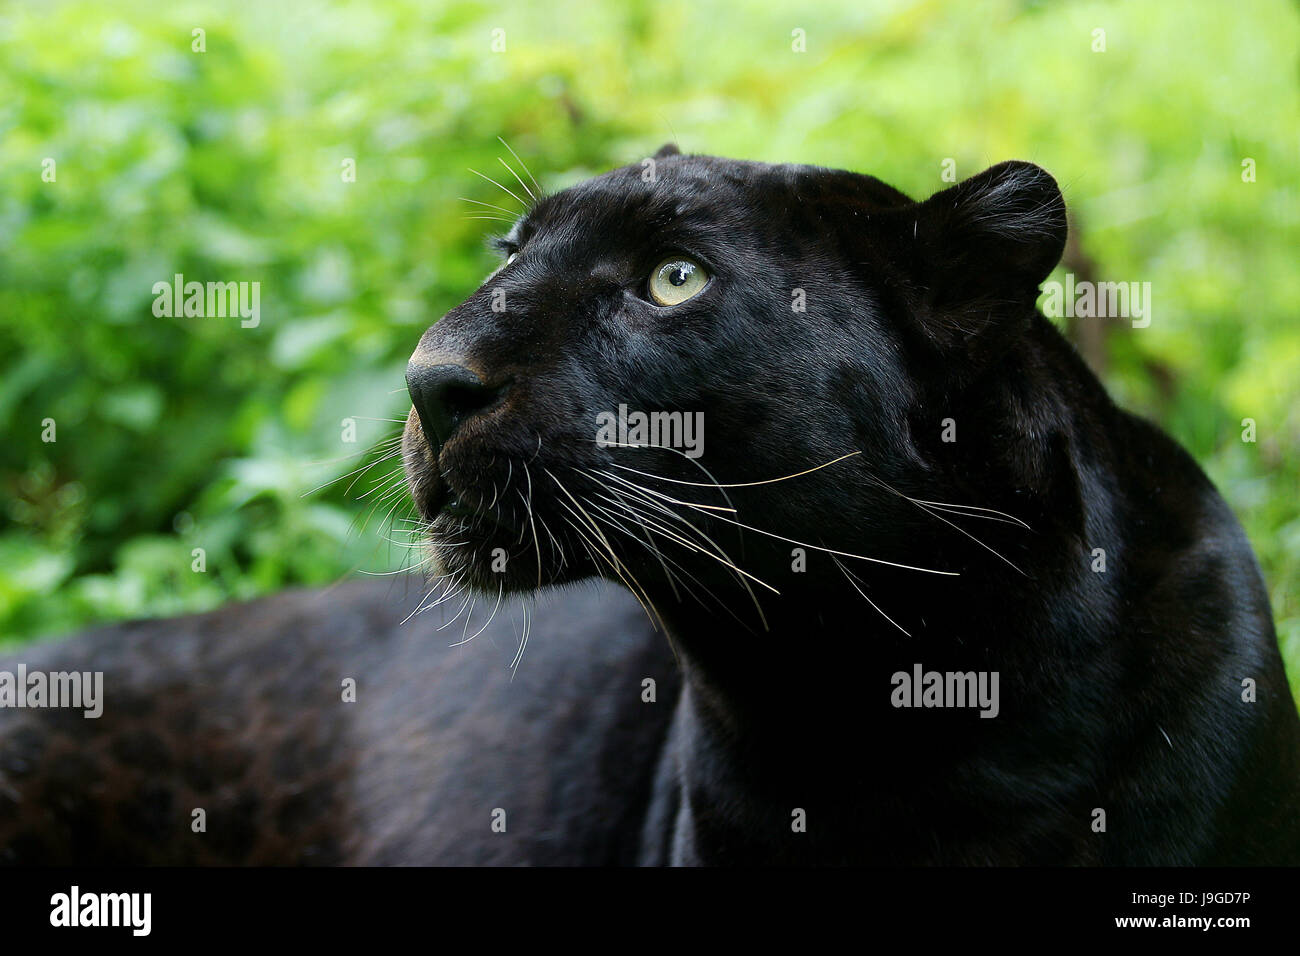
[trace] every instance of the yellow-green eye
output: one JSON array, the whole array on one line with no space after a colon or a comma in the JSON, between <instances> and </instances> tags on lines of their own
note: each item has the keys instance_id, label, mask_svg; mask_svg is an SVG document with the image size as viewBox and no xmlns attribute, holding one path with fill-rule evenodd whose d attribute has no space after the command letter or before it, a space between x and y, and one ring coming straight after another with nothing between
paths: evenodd
<instances>
[{"instance_id":1,"label":"yellow-green eye","mask_svg":"<svg viewBox=\"0 0 1300 956\"><path fill-rule=\"evenodd\" d=\"M661 262L651 273L649 281L649 293L654 302L662 306L672 306L688 300L699 293L707 284L709 276L702 266L687 257L672 257Z\"/></svg>"}]
</instances>

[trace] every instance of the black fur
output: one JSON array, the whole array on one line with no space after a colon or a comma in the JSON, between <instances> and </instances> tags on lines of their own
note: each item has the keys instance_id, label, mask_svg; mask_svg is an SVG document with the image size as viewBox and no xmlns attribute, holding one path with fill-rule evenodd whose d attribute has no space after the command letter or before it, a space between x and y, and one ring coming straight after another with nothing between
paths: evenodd
<instances>
[{"instance_id":1,"label":"black fur","mask_svg":"<svg viewBox=\"0 0 1300 956\"><path fill-rule=\"evenodd\" d=\"M1162 432L1116 408L1073 350L1033 306L1038 285L1059 259L1066 233L1063 199L1050 175L1026 163L1004 163L919 204L869 176L810 167L740 162L665 151L539 201L500 242L515 258L423 336L412 362L462 365L496 397L431 447L413 411L403 440L409 483L448 587L478 587L480 608L505 591L506 610L476 641L448 652L443 638L379 585L274 599L191 619L119 627L37 655L48 661L98 660L111 675L104 724L0 711L0 859L560 863L1204 864L1300 862L1300 724L1280 660L1266 593L1243 531L1197 465ZM696 462L670 450L598 446L595 416L618 409L704 412L704 455ZM180 734L147 765L114 759L94 772L121 801L67 798L49 781L51 754L141 752L96 741L159 730L159 701ZM1000 713L893 707L892 674L927 670L999 673ZM668 255L691 255L712 277L700 295L667 309L647 298L646 277ZM273 772L274 749L299 741L311 808L285 805L296 785ZM506 667L520 632L517 599L549 585L513 683ZM189 833L189 805L234 798L217 841ZM177 769L186 740L201 740L199 787ZM148 854L122 835L127 819L151 834ZM338 701L342 676L358 676L358 703ZM247 836L227 853L219 839L241 825ZM506 810L506 834L490 831L493 809ZM643 678L656 680L657 702L642 701ZM597 576L611 584L563 586Z\"/></svg>"},{"instance_id":2,"label":"black fur","mask_svg":"<svg viewBox=\"0 0 1300 956\"><path fill-rule=\"evenodd\" d=\"M69 710L0 710L0 863L54 865L127 863L177 865L360 864L365 865L634 864L653 771L676 697L677 672L663 638L654 635L635 601L615 588L582 585L545 597L532 608L527 663L511 671L522 614L517 600L506 599L489 629L461 648L462 626L436 630L455 614L440 607L402 625L426 593L419 583L371 580L314 592L292 592L203 615L117 625L62 643L26 649L20 658L33 670L103 669L105 713L95 721ZM658 703L642 702L643 679L657 679ZM356 702L343 703L343 679L356 680ZM193 810L206 811L206 831L193 832ZM505 810L505 832L492 830L495 809Z\"/></svg>"},{"instance_id":3,"label":"black fur","mask_svg":"<svg viewBox=\"0 0 1300 956\"><path fill-rule=\"evenodd\" d=\"M658 862L1113 863L1300 862L1300 731L1255 559L1236 521L1196 464L1161 432L1116 408L1070 346L1033 307L1039 285L1059 259L1067 233L1063 199L1051 176L1029 163L1004 163L918 204L867 175L660 153L651 178L636 164L540 201L504 240L519 256L425 334L413 362L465 364L506 398L463 424L433 462L417 428L407 427L408 473L444 566L488 589L598 574L627 580L665 621L688 681L659 786L646 859ZM779 540L676 505L746 571L781 591L756 590L761 613L722 563L658 537L655 542L699 579L701 600L679 599L657 554L596 521L587 528L571 506L608 497L616 473L665 496L736 509L735 517ZM594 416L617 407L705 412L705 473L679 454L595 445ZM896 709L890 703L891 675L920 663L929 671L998 671L1004 705L996 720L967 711ZM703 262L713 279L697 297L665 310L646 300L644 278L664 256L681 253ZM521 533L522 500L484 508L520 462L531 462L530 512L550 530L538 540ZM961 576L940 576L807 549L807 573L792 571L792 541ZM922 507L908 498L994 509L1029 527ZM585 560L576 527L608 538L619 563ZM800 473L854 451L860 454L800 478L721 491L682 482L746 483ZM446 497L496 514L504 526L437 513ZM485 556L495 546L513 551L506 575L491 574ZM808 832L791 832L795 808L807 811ZM1258 700L1242 700L1245 678L1258 683ZM1095 548L1107 554L1106 572L1093 571ZM1095 810L1106 811L1106 831L1094 832ZM956 424L956 442L943 441L946 419ZM799 289L807 311L791 309Z\"/></svg>"}]
</instances>

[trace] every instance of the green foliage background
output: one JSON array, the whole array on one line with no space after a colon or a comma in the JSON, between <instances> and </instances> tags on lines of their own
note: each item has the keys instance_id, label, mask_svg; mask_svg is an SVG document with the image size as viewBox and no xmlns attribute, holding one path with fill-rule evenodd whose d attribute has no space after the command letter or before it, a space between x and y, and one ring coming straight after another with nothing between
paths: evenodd
<instances>
[{"instance_id":1,"label":"green foliage background","mask_svg":"<svg viewBox=\"0 0 1300 956\"><path fill-rule=\"evenodd\" d=\"M1152 282L1155 319L1147 330L1116 326L1109 336L1109 385L1125 404L1161 422L1203 462L1247 527L1268 579L1294 686L1300 687L1300 325L1293 321L1300 296L1300 169L1296 7L1280 0L1231 3L835 2L812 4L666 2L517 4L370 0L344 3L54 3L0 6L0 496L0 642L23 640L121 616L168 614L352 573L400 568L405 552L386 541L388 501L367 517L387 464L311 495L310 490L375 457L348 457L393 434L406 409L401 370L422 329L470 292L493 264L482 240L497 222L471 218L460 196L510 207L510 196L467 171L471 167L515 186L498 161L503 136L550 190L643 156L673 138L686 150L869 171L918 197L940 188L941 162L951 157L961 178L1008 157L1035 160L1059 178L1101 279ZM178 273L190 279L261 282L261 326L244 330L235 319L154 317L152 284ZM340 441L346 417L358 419L359 445ZM207 573L190 571L194 547L207 550ZM1241 441L1243 417L1257 421L1258 442ZM41 441L43 419L57 422L57 442ZM1257 182L1242 182L1242 159L1255 160ZM344 158L356 159L356 183L341 178ZM192 52L193 28L205 30L206 52ZM56 160L56 181L41 179L44 159ZM792 50L793 30L804 30L806 53ZM504 30L505 52L491 50L496 29Z\"/></svg>"}]
</instances>

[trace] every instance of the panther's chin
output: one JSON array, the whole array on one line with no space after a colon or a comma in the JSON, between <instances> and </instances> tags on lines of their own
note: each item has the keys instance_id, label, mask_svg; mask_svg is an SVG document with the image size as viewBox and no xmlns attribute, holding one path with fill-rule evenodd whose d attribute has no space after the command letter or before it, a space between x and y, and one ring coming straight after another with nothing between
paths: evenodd
<instances>
[{"instance_id":1,"label":"panther's chin","mask_svg":"<svg viewBox=\"0 0 1300 956\"><path fill-rule=\"evenodd\" d=\"M575 579L571 562L543 537L534 537L529 526L518 530L487 514L474 514L453 502L439 512L429 526L426 536L427 547L433 559L433 571L469 590L491 595L531 591Z\"/></svg>"}]
</instances>

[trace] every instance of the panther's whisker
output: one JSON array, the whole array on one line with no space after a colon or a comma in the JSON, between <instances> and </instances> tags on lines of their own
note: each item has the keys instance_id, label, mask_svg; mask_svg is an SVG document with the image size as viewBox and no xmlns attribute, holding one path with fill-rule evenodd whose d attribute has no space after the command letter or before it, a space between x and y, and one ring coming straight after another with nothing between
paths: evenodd
<instances>
[{"instance_id":1,"label":"panther's whisker","mask_svg":"<svg viewBox=\"0 0 1300 956\"><path fill-rule=\"evenodd\" d=\"M713 517L749 531L799 546L841 556L904 569L945 576L960 576L960 572L954 572L925 568L851 553L804 542L771 532L731 519L719 514L713 514ZM698 510L703 508L697 504L677 500L639 485L643 490L658 497Z\"/></svg>"},{"instance_id":2,"label":"panther's whisker","mask_svg":"<svg viewBox=\"0 0 1300 956\"><path fill-rule=\"evenodd\" d=\"M392 449L377 459L367 462L344 474L331 479L299 495L300 498L305 498L349 477L366 471L382 463L398 456L400 449ZM329 464L357 456L351 455L343 459L336 459L332 461L312 462L307 465L312 466ZM372 448L356 454L371 454L380 449Z\"/></svg>"},{"instance_id":3,"label":"panther's whisker","mask_svg":"<svg viewBox=\"0 0 1300 956\"><path fill-rule=\"evenodd\" d=\"M404 500L405 485L400 485L401 493L396 490L390 493L393 497L393 503L384 517L381 527L385 525L392 531L396 531L393 522L393 515ZM376 502L376 506L384 501L382 498Z\"/></svg>"},{"instance_id":4,"label":"panther's whisker","mask_svg":"<svg viewBox=\"0 0 1300 956\"><path fill-rule=\"evenodd\" d=\"M604 546L607 554L601 552L579 525L569 522L574 531L587 543L593 556L601 559L608 565L631 592L653 623L658 616L651 611L652 604L642 588L630 573L626 577L623 573L626 568L589 516L583 516L561 500L560 505L570 512L573 517L586 522Z\"/></svg>"},{"instance_id":5,"label":"panther's whisker","mask_svg":"<svg viewBox=\"0 0 1300 956\"><path fill-rule=\"evenodd\" d=\"M605 515L605 523L618 530L628 535L649 549L661 566L676 601L681 603L681 596L676 586L674 577L668 568L661 551L658 547L650 542L648 536L644 539L638 537L616 520L612 512L590 500L588 505L595 511Z\"/></svg>"},{"instance_id":6,"label":"panther's whisker","mask_svg":"<svg viewBox=\"0 0 1300 956\"><path fill-rule=\"evenodd\" d=\"M398 434L381 441L367 448L345 455L334 458L309 461L305 463L305 467L320 467L350 460L362 456L371 454L386 448L384 458L377 460L382 460L400 453L400 448L390 447L401 441L402 435ZM334 481L340 480L337 477Z\"/></svg>"},{"instance_id":7,"label":"panther's whisker","mask_svg":"<svg viewBox=\"0 0 1300 956\"><path fill-rule=\"evenodd\" d=\"M611 442L594 439L599 445L639 449L652 449L668 451L678 455L702 471L710 480L711 486L719 489L728 506L734 511L734 505L726 491L724 486L720 484L710 470L697 459L689 456L683 450L663 445L640 444Z\"/></svg>"},{"instance_id":8,"label":"panther's whisker","mask_svg":"<svg viewBox=\"0 0 1300 956\"><path fill-rule=\"evenodd\" d=\"M355 475L344 491L344 495L350 495L357 482L362 478L369 469L398 456L394 455L387 455L381 459L371 464L370 466L359 469L351 474ZM401 471L404 460L395 463L382 478L378 479L381 482Z\"/></svg>"},{"instance_id":9,"label":"panther's whisker","mask_svg":"<svg viewBox=\"0 0 1300 956\"><path fill-rule=\"evenodd\" d=\"M659 492L655 492L656 496L675 504L681 504L690 507L694 507L711 511L728 511L734 513L737 509L720 506L715 506L692 502L683 501ZM625 480L604 471L597 471L596 473L615 480ZM651 475L648 477L657 477Z\"/></svg>"},{"instance_id":10,"label":"panther's whisker","mask_svg":"<svg viewBox=\"0 0 1300 956\"><path fill-rule=\"evenodd\" d=\"M467 170L501 189L517 201L525 209L529 208L529 204L527 203L511 190L502 184L474 169Z\"/></svg>"},{"instance_id":11,"label":"panther's whisker","mask_svg":"<svg viewBox=\"0 0 1300 956\"><path fill-rule=\"evenodd\" d=\"M675 660L679 658L674 640L661 619L656 624L656 615L651 613L635 589L623 577L619 570L616 555L613 562L595 549L586 535L579 526L567 517L561 516L566 524L578 535L578 543L584 550L594 566L599 567L601 561L609 565L629 589L647 615L652 625L663 630ZM576 514L564 504L560 502L572 514Z\"/></svg>"},{"instance_id":12,"label":"panther's whisker","mask_svg":"<svg viewBox=\"0 0 1300 956\"><path fill-rule=\"evenodd\" d=\"M370 489L357 496L356 500L360 501L373 494L377 491L382 491L375 503L383 502L392 492L394 488L405 486L405 476L400 470L394 470L374 483Z\"/></svg>"},{"instance_id":13,"label":"panther's whisker","mask_svg":"<svg viewBox=\"0 0 1300 956\"><path fill-rule=\"evenodd\" d=\"M592 507L607 516L607 522L631 537L641 545L648 548L659 562L672 589L676 600L680 603L682 599L675 585L680 584L697 604L703 604L699 597L687 583L668 569L667 564L671 565L697 585L729 615L744 627L749 627L721 598L679 562L664 554L660 548L649 539L654 532L646 526L642 515L630 507L616 502L635 518L647 535L644 539L635 535L617 520L615 515L607 509L592 502ZM692 550L701 550L692 546Z\"/></svg>"},{"instance_id":14,"label":"panther's whisker","mask_svg":"<svg viewBox=\"0 0 1300 956\"><path fill-rule=\"evenodd\" d=\"M940 502L914 498L893 487L876 475L868 472L868 478L875 483L894 494L918 505L934 507L960 514L969 511L985 512L987 514L970 514L966 516L994 520L1004 519L1009 523L1015 523L1028 530L1033 530L1027 523L1013 515L990 508L949 502Z\"/></svg>"},{"instance_id":15,"label":"panther's whisker","mask_svg":"<svg viewBox=\"0 0 1300 956\"><path fill-rule=\"evenodd\" d=\"M524 466L527 483L527 496L524 501L533 536L537 562L537 586L540 590L542 584L542 560L540 544L533 515L531 475L526 462Z\"/></svg>"},{"instance_id":16,"label":"panther's whisker","mask_svg":"<svg viewBox=\"0 0 1300 956\"><path fill-rule=\"evenodd\" d=\"M477 598L473 591L469 591L464 602L450 621L446 621L435 629L440 632L457 621L466 608Z\"/></svg>"},{"instance_id":17,"label":"panther's whisker","mask_svg":"<svg viewBox=\"0 0 1300 956\"><path fill-rule=\"evenodd\" d=\"M535 204L537 197L514 169L507 164L502 157L497 157L499 162L510 172L529 196Z\"/></svg>"},{"instance_id":18,"label":"panther's whisker","mask_svg":"<svg viewBox=\"0 0 1300 956\"><path fill-rule=\"evenodd\" d=\"M472 623L472 615L476 605L476 600L471 605L465 620L465 624L462 633L462 641L466 638L470 624Z\"/></svg>"},{"instance_id":19,"label":"panther's whisker","mask_svg":"<svg viewBox=\"0 0 1300 956\"><path fill-rule=\"evenodd\" d=\"M539 196L544 194L544 190L533 175L527 165L518 155L508 143L502 137L498 136L499 140L503 145L519 163L535 187Z\"/></svg>"},{"instance_id":20,"label":"panther's whisker","mask_svg":"<svg viewBox=\"0 0 1300 956\"><path fill-rule=\"evenodd\" d=\"M1000 553L960 526L938 514L932 509L918 503L913 502L924 511L940 521L948 525L1000 559L1013 569L1022 575L1028 577L1026 573L1014 563Z\"/></svg>"},{"instance_id":21,"label":"panther's whisker","mask_svg":"<svg viewBox=\"0 0 1300 956\"><path fill-rule=\"evenodd\" d=\"M825 463L787 476L750 482L732 483L712 483L692 482L660 476L615 463L609 463L614 467L618 468L669 483L701 487L734 488L751 487L780 482L812 473L830 466L851 457L861 454L861 451L855 451ZM654 446L629 446L633 447L656 447Z\"/></svg>"},{"instance_id":22,"label":"panther's whisker","mask_svg":"<svg viewBox=\"0 0 1300 956\"><path fill-rule=\"evenodd\" d=\"M538 515L537 519L548 536L555 552L560 561L561 569L567 567L567 559L563 549L547 524L545 520L544 516Z\"/></svg>"},{"instance_id":23,"label":"panther's whisker","mask_svg":"<svg viewBox=\"0 0 1300 956\"><path fill-rule=\"evenodd\" d=\"M647 537L643 538L635 534L628 528L609 510L593 504L596 509L605 516L602 520L631 537L636 542L649 550L661 566L677 603L682 603L681 594L678 590L678 584L694 602L703 606L703 602L695 591L682 577L688 578L698 586L724 610L739 623L745 626L743 621L709 588L679 562L664 554L660 548L651 540L647 530ZM680 573L676 574L668 568L669 563Z\"/></svg>"},{"instance_id":24,"label":"panther's whisker","mask_svg":"<svg viewBox=\"0 0 1300 956\"><path fill-rule=\"evenodd\" d=\"M732 561L725 556L725 552L720 556L692 542L673 533L664 526L660 533L697 552L718 561L730 570L751 580L776 594L780 594L780 591L763 580L740 568ZM721 548L710 538L688 523L678 515L668 512L670 516L683 521L684 525L701 536L721 552Z\"/></svg>"},{"instance_id":25,"label":"panther's whisker","mask_svg":"<svg viewBox=\"0 0 1300 956\"><path fill-rule=\"evenodd\" d=\"M425 594L415 608L399 623L399 627L403 626L423 610L425 609L425 604L438 588L440 582L446 575L440 575L435 580L432 586ZM455 583L453 575L453 585Z\"/></svg>"},{"instance_id":26,"label":"panther's whisker","mask_svg":"<svg viewBox=\"0 0 1300 956\"><path fill-rule=\"evenodd\" d=\"M501 605L504 591L504 585L499 583L499 588L497 601L486 623L473 635L468 638L456 643L449 645L449 647L458 647L473 640L487 629L490 625Z\"/></svg>"},{"instance_id":27,"label":"panther's whisker","mask_svg":"<svg viewBox=\"0 0 1300 956\"><path fill-rule=\"evenodd\" d=\"M357 569L356 573L368 576L380 577L383 576L395 576L401 574L407 574L419 570L427 564L427 560L395 570L380 572L375 572L362 569Z\"/></svg>"},{"instance_id":28,"label":"panther's whisker","mask_svg":"<svg viewBox=\"0 0 1300 956\"><path fill-rule=\"evenodd\" d=\"M664 573L667 577L669 586L673 588L673 594L680 605L681 597L673 583L673 578L675 578L663 562L667 562L678 570L684 575L702 588L705 593L710 597L734 620L748 631L754 630L732 609L731 605L729 605L714 593L711 588L700 580L683 566L680 562L674 561L660 549L658 545L651 545L649 539L650 531L646 528L646 540L642 540L627 529L619 522L615 522L614 526L633 538L633 540L651 550L659 560L660 564L664 569ZM626 502L621 501L617 501L613 498L609 498L605 496L600 496L620 507L636 518L638 523L641 523L643 529L646 524L642 522L643 515ZM703 603L695 593L693 588L683 580L677 579L681 585L696 604L703 605ZM668 645L672 650L673 658L677 658L677 649L675 644L672 639L672 633L668 631L667 627L663 629L668 638ZM754 606L758 611L759 619L761 619L765 628L767 625L767 620L763 616L763 610L755 599ZM611 511L595 504L595 502L591 502L592 505L606 514L614 518ZM609 492L617 493L617 490L607 485L600 485ZM688 542L685 543L693 550L700 550ZM736 575L736 580L740 581L743 586L745 581ZM705 551L702 552L711 558L716 556ZM745 585L747 591L753 596L753 592Z\"/></svg>"},{"instance_id":29,"label":"panther's whisker","mask_svg":"<svg viewBox=\"0 0 1300 956\"><path fill-rule=\"evenodd\" d=\"M384 502L376 498L364 512L353 517L349 525L348 532L349 536L355 535L359 536L365 533L374 515ZM393 499L393 503L385 517L391 515L401 504L406 498L400 495Z\"/></svg>"},{"instance_id":30,"label":"panther's whisker","mask_svg":"<svg viewBox=\"0 0 1300 956\"><path fill-rule=\"evenodd\" d=\"M667 517L680 523L683 527L702 539L713 548L716 554L705 549L700 552L716 560L732 571L741 587L747 592L754 606L765 631L769 628L766 617L756 595L748 583L750 579L774 593L780 593L776 588L739 567L716 541L681 515L662 504L644 495L640 486L614 475L601 473L625 486L645 504ZM613 487L605 483L601 483L607 490L616 491Z\"/></svg>"},{"instance_id":31,"label":"panther's whisker","mask_svg":"<svg viewBox=\"0 0 1300 956\"><path fill-rule=\"evenodd\" d=\"M622 563L609 543L589 516L585 516L585 520L596 536L604 545L611 561L611 566L619 577L630 589L657 628L661 628L663 622L656 608L652 613L653 603L630 571L626 578L621 571ZM547 474L581 512L582 508L577 500L549 469L544 469ZM577 513L562 500L560 504L577 517ZM586 537L579 527L574 524L574 530L582 536Z\"/></svg>"},{"instance_id":32,"label":"panther's whisker","mask_svg":"<svg viewBox=\"0 0 1300 956\"><path fill-rule=\"evenodd\" d=\"M515 213L507 208L484 202L477 200L464 197L456 197L460 200L500 211L514 217Z\"/></svg>"},{"instance_id":33,"label":"panther's whisker","mask_svg":"<svg viewBox=\"0 0 1300 956\"><path fill-rule=\"evenodd\" d=\"M401 542L383 535L376 535L379 539L387 542L392 545L408 550L412 550L421 547L420 542Z\"/></svg>"},{"instance_id":34,"label":"panther's whisker","mask_svg":"<svg viewBox=\"0 0 1300 956\"><path fill-rule=\"evenodd\" d=\"M358 497L359 501L374 492L378 488L384 487L384 482L388 482L386 486L387 490L380 496L373 500L370 508L366 511L362 525L355 533L360 534L364 533L375 513L390 498L393 502L385 516L385 523L405 498L406 487L400 467L385 478L378 481L369 491ZM353 533L356 518L349 529L349 534Z\"/></svg>"},{"instance_id":35,"label":"panther's whisker","mask_svg":"<svg viewBox=\"0 0 1300 956\"><path fill-rule=\"evenodd\" d=\"M403 494L408 490L405 481L399 481L389 485L387 489L376 499L376 504L381 504L387 501L395 498L400 499Z\"/></svg>"},{"instance_id":36,"label":"panther's whisker","mask_svg":"<svg viewBox=\"0 0 1300 956\"><path fill-rule=\"evenodd\" d=\"M854 589L887 621L907 636L912 637L910 633L885 613L865 592L855 581L854 577L835 555L830 555L831 559L841 571Z\"/></svg>"},{"instance_id":37,"label":"panther's whisker","mask_svg":"<svg viewBox=\"0 0 1300 956\"><path fill-rule=\"evenodd\" d=\"M519 646L515 657L510 666L512 672L511 681L516 673L527 645L531 629L527 603L520 604L523 623L521 637Z\"/></svg>"},{"instance_id":38,"label":"panther's whisker","mask_svg":"<svg viewBox=\"0 0 1300 956\"><path fill-rule=\"evenodd\" d=\"M1015 564L994 549L960 526L938 514L931 508L917 500L893 488L885 482L874 475L870 475L871 479L881 486L905 499L929 515L951 527L997 557L1020 574L1029 577L1026 573Z\"/></svg>"},{"instance_id":39,"label":"panther's whisker","mask_svg":"<svg viewBox=\"0 0 1300 956\"><path fill-rule=\"evenodd\" d=\"M992 509L960 504L936 502L919 499L909 499L916 503L977 518L1015 524L1032 531L1031 527L1024 521L1012 515ZM987 512L987 514L968 514L969 511Z\"/></svg>"}]
</instances>

